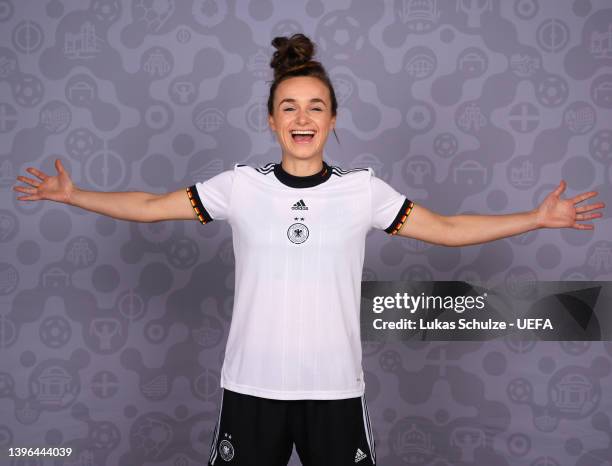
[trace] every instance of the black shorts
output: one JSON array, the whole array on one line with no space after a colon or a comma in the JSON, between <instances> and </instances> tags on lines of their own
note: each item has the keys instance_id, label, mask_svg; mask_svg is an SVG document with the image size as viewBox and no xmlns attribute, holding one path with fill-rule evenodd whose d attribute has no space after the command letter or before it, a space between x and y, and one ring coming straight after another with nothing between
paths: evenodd
<instances>
[{"instance_id":1,"label":"black shorts","mask_svg":"<svg viewBox=\"0 0 612 466\"><path fill-rule=\"evenodd\" d=\"M354 398L331 400L279 400L263 398L223 389L218 420L214 431L208 466L230 465L235 466L287 466L295 444L302 466L375 466L375 446L365 399L365 395Z\"/></svg>"}]
</instances>

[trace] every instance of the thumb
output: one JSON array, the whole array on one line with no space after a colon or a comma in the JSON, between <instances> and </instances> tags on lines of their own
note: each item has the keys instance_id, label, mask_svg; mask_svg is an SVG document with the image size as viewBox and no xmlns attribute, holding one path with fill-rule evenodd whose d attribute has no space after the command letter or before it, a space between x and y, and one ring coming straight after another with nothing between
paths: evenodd
<instances>
[{"instance_id":1,"label":"thumb","mask_svg":"<svg viewBox=\"0 0 612 466\"><path fill-rule=\"evenodd\" d=\"M563 180L562 179L558 187L554 190L554 194L558 196L560 196L564 191L566 187L566 182Z\"/></svg>"},{"instance_id":2,"label":"thumb","mask_svg":"<svg viewBox=\"0 0 612 466\"><path fill-rule=\"evenodd\" d=\"M58 173L62 174L66 172L65 171L60 159L58 157L55 162L55 166L58 172Z\"/></svg>"}]
</instances>

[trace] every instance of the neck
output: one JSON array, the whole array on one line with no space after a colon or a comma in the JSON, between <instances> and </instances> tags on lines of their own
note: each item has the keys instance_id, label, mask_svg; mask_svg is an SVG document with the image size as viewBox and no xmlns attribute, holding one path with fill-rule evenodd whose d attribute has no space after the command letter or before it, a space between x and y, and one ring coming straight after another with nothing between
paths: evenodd
<instances>
[{"instance_id":1,"label":"neck","mask_svg":"<svg viewBox=\"0 0 612 466\"><path fill-rule=\"evenodd\" d=\"M292 175L297 176L308 176L316 174L322 170L323 166L322 156L318 156L303 160L291 157L291 158L284 156L282 159L281 163L283 170Z\"/></svg>"},{"instance_id":2,"label":"neck","mask_svg":"<svg viewBox=\"0 0 612 466\"><path fill-rule=\"evenodd\" d=\"M293 188L305 188L314 187L327 181L332 176L332 169L323 161L318 162L322 164L317 168L309 168L303 169L303 175L298 175L288 172L283 166L285 159L280 163L275 164L274 169L274 173L277 179L282 183Z\"/></svg>"}]
</instances>

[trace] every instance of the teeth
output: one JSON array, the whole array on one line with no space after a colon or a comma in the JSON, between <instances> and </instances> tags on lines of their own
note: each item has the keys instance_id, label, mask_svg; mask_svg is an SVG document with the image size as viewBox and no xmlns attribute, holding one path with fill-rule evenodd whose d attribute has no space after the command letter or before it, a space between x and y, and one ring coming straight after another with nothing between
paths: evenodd
<instances>
[{"instance_id":1,"label":"teeth","mask_svg":"<svg viewBox=\"0 0 612 466\"><path fill-rule=\"evenodd\" d=\"M305 134L314 135L315 131L309 130L294 130L290 132L293 134Z\"/></svg>"}]
</instances>

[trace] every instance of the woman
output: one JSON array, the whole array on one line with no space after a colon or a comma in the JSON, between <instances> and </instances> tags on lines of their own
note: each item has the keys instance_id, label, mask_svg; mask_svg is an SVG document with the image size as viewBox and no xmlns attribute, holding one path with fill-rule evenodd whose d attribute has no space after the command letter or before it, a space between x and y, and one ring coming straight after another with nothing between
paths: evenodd
<instances>
[{"instance_id":1,"label":"woman","mask_svg":"<svg viewBox=\"0 0 612 466\"><path fill-rule=\"evenodd\" d=\"M18 176L19 180L33 186L13 188L28 195L20 200L51 199L120 219L148 222L197 218L203 224L222 218L231 223L236 264L236 281L234 307L221 377L222 399L208 465L229 463L239 465L287 465L294 444L303 465L375 465L375 446L364 394L359 319L360 291L366 233L373 227L389 233L447 246L476 244L541 228L566 227L591 230L593 226L576 222L601 217L602 213L587 213L605 206L601 203L578 207L574 205L598 194L590 191L566 200L560 198L566 186L563 181L537 208L528 212L495 216L473 215L443 216L418 206L376 176L370 168L347 170L328 165L323 159L323 151L329 132L335 128L337 104L332 84L320 62L312 60L315 45L303 34L275 38L271 44L277 49L270 63L275 72L268 99L269 125L276 135L282 150L282 162L256 167L240 164L209 179L171 193L158 195L141 192L98 193L75 188L59 160L54 163L59 174L53 178L33 168L26 169L39 180Z\"/></svg>"}]
</instances>

